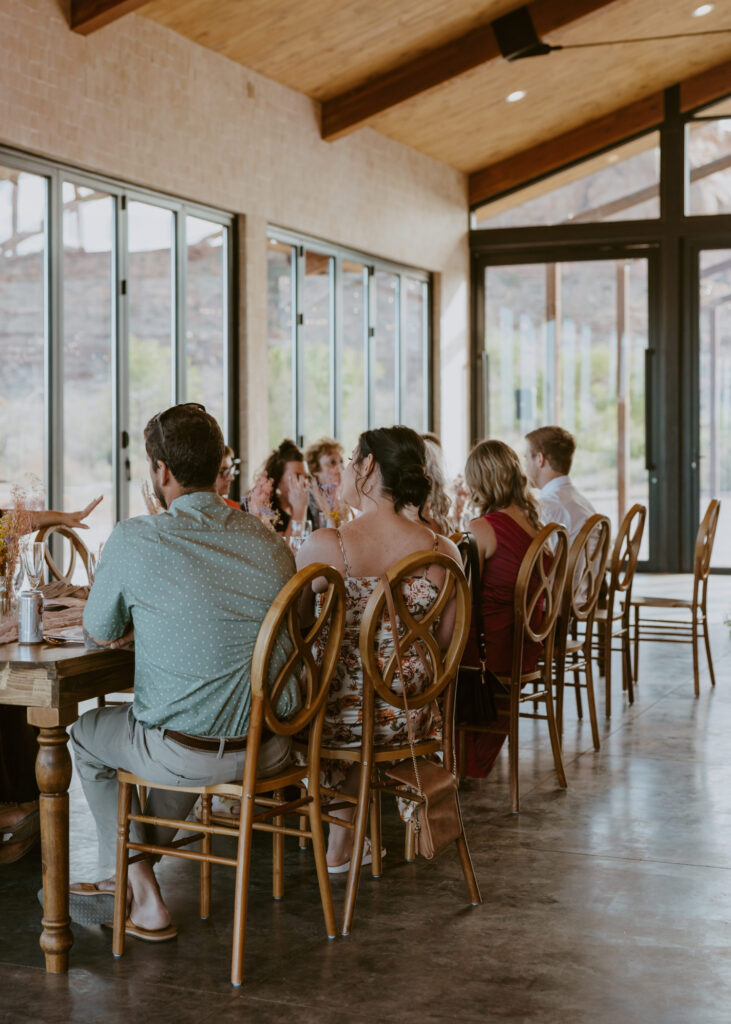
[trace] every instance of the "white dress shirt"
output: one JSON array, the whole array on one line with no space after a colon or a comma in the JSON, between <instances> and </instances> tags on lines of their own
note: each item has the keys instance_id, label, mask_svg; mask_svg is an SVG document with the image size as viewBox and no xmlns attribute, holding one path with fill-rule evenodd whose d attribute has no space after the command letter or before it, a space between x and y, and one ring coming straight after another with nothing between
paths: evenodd
<instances>
[{"instance_id":1,"label":"white dress shirt","mask_svg":"<svg viewBox=\"0 0 731 1024\"><path fill-rule=\"evenodd\" d=\"M578 491L571 481L569 475L562 475L551 480L540 489L540 497L542 516L544 523L556 522L564 526L568 531L570 545L583 525L589 517L595 514L595 509L587 499Z\"/></svg>"}]
</instances>

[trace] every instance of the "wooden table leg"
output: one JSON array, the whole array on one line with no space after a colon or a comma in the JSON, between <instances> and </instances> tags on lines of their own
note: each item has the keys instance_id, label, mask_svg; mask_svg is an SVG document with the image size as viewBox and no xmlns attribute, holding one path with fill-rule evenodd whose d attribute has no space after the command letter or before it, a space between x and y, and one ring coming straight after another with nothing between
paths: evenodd
<instances>
[{"instance_id":1,"label":"wooden table leg","mask_svg":"<svg viewBox=\"0 0 731 1024\"><path fill-rule=\"evenodd\" d=\"M73 708L51 709L28 708L28 721L40 728L38 753L36 764L36 776L40 791L40 815L44 904L43 927L40 944L45 956L46 972L59 974L68 972L68 954L73 942L69 912L69 805L68 790L72 773L72 767L65 724L75 720L77 712L75 704Z\"/></svg>"}]
</instances>

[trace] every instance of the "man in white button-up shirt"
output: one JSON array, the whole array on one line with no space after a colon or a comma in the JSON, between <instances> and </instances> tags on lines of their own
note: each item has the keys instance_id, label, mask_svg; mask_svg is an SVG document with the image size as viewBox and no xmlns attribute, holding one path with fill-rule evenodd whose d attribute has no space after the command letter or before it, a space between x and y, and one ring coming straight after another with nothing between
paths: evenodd
<instances>
[{"instance_id":1,"label":"man in white button-up shirt","mask_svg":"<svg viewBox=\"0 0 731 1024\"><path fill-rule=\"evenodd\" d=\"M532 431L526 435L527 444L526 461L527 474L532 483L540 489L540 501L544 523L555 522L566 527L571 544L586 520L595 513L594 507L577 489L570 479L569 474L576 445L574 437L567 431L557 426L545 426Z\"/></svg>"}]
</instances>

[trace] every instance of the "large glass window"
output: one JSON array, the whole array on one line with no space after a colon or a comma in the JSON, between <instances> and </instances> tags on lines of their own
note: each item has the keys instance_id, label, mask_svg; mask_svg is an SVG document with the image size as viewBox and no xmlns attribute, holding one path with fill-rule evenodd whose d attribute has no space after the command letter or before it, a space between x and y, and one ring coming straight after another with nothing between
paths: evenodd
<instances>
[{"instance_id":1,"label":"large glass window","mask_svg":"<svg viewBox=\"0 0 731 1024\"><path fill-rule=\"evenodd\" d=\"M47 310L46 294L48 183L45 177L0 166L0 508L8 504L13 485L21 485L27 489L42 487L45 481L45 442L46 430L44 389Z\"/></svg>"},{"instance_id":2,"label":"large glass window","mask_svg":"<svg viewBox=\"0 0 731 1024\"><path fill-rule=\"evenodd\" d=\"M91 530L84 539L93 549L109 535L114 523L113 433L112 412L112 363L114 348L114 271L115 203L111 195L67 181L62 186L63 208L63 349L64 489L63 504L66 509L82 508L101 493L105 499L92 518Z\"/></svg>"},{"instance_id":3,"label":"large glass window","mask_svg":"<svg viewBox=\"0 0 731 1024\"><path fill-rule=\"evenodd\" d=\"M201 402L218 421L225 433L227 428L227 412L225 400L227 376L226 325L228 314L228 283L227 230L224 225L192 216L186 216L186 303L187 307L185 380L187 400Z\"/></svg>"},{"instance_id":4,"label":"large glass window","mask_svg":"<svg viewBox=\"0 0 731 1024\"><path fill-rule=\"evenodd\" d=\"M422 431L428 427L429 394L428 355L430 340L429 275L417 270L402 268L271 228L268 247L268 354L269 444L273 448L289 435L303 447L323 435L335 435L349 452L365 428L402 422Z\"/></svg>"},{"instance_id":5,"label":"large glass window","mask_svg":"<svg viewBox=\"0 0 731 1024\"><path fill-rule=\"evenodd\" d=\"M700 436L699 494L700 500L699 517L703 516L709 501L714 498L721 499L721 511L716 536L713 560L714 566L731 567L731 249L702 251L699 260L700 290L699 314L700 318L699 386Z\"/></svg>"},{"instance_id":6,"label":"large glass window","mask_svg":"<svg viewBox=\"0 0 731 1024\"><path fill-rule=\"evenodd\" d=\"M0 159L0 507L8 502L12 485L33 486L55 507L80 508L100 493L106 500L93 514L86 540L93 546L108 535L116 518L145 511L139 488L147 473L142 430L149 417L174 402L201 400L227 429L228 396L230 218L217 212L79 173L2 149Z\"/></svg>"},{"instance_id":7,"label":"large glass window","mask_svg":"<svg viewBox=\"0 0 731 1024\"><path fill-rule=\"evenodd\" d=\"M487 267L485 274L485 351L488 361L487 435L503 440L521 454L525 451L524 435L539 426L558 424L575 434L579 442L570 475L599 512L610 517L614 534L628 508L636 502L647 505L650 496L645 462L645 350L648 346L648 263L643 258ZM646 527L640 558L649 556L649 531Z\"/></svg>"},{"instance_id":8,"label":"large glass window","mask_svg":"<svg viewBox=\"0 0 731 1024\"><path fill-rule=\"evenodd\" d=\"M688 177L687 198L687 213L691 215L711 215L731 212L731 98L722 103L702 111L702 116L686 125L686 168Z\"/></svg>"},{"instance_id":9,"label":"large glass window","mask_svg":"<svg viewBox=\"0 0 731 1024\"><path fill-rule=\"evenodd\" d=\"M659 133L653 132L599 155L593 157L501 198L478 207L473 213L473 227L496 228L623 220L652 219L660 216L659 182L660 178Z\"/></svg>"}]
</instances>

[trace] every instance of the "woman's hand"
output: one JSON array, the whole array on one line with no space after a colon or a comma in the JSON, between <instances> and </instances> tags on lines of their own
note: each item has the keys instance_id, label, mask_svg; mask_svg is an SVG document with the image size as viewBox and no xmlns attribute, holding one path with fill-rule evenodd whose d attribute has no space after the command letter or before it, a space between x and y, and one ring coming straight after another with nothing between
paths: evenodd
<instances>
[{"instance_id":1,"label":"woman's hand","mask_svg":"<svg viewBox=\"0 0 731 1024\"><path fill-rule=\"evenodd\" d=\"M308 477L304 476L299 476L290 482L289 487L289 502L291 510L291 519L298 521L302 521L306 518L306 514L309 500L309 496L310 482Z\"/></svg>"},{"instance_id":2,"label":"woman's hand","mask_svg":"<svg viewBox=\"0 0 731 1024\"><path fill-rule=\"evenodd\" d=\"M62 525L75 529L89 529L88 525L83 522L100 503L104 499L102 494L99 497L91 501L85 508L80 511L60 514L62 518Z\"/></svg>"}]
</instances>

